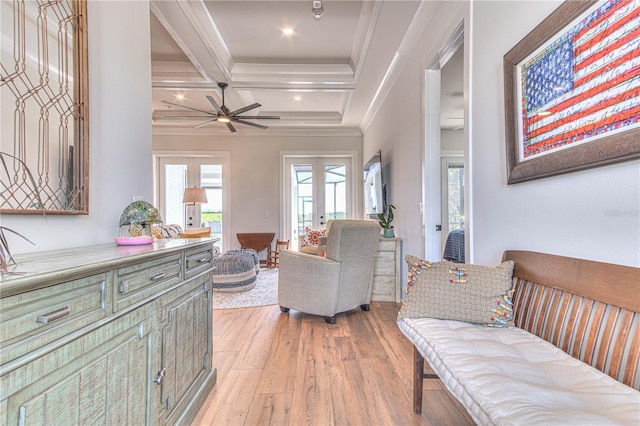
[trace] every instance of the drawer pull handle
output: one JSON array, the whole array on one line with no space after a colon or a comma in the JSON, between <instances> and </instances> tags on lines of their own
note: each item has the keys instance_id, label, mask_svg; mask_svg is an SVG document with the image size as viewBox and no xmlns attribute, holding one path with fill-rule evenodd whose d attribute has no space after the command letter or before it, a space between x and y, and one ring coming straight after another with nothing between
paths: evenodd
<instances>
[{"instance_id":1,"label":"drawer pull handle","mask_svg":"<svg viewBox=\"0 0 640 426\"><path fill-rule=\"evenodd\" d=\"M68 306L57 310L43 315L37 316L35 320L38 323L47 324L54 321L67 316L70 314L70 309Z\"/></svg>"},{"instance_id":2,"label":"drawer pull handle","mask_svg":"<svg viewBox=\"0 0 640 426\"><path fill-rule=\"evenodd\" d=\"M156 281L165 277L165 274L163 273L161 273L151 277L150 280L152 281Z\"/></svg>"},{"instance_id":3,"label":"drawer pull handle","mask_svg":"<svg viewBox=\"0 0 640 426\"><path fill-rule=\"evenodd\" d=\"M203 259L200 259L196 262L200 263L203 263L208 261L208 258L201 258Z\"/></svg>"},{"instance_id":4,"label":"drawer pull handle","mask_svg":"<svg viewBox=\"0 0 640 426\"><path fill-rule=\"evenodd\" d=\"M166 368L163 368L162 370L158 372L157 377L153 379L154 383L161 385L164 379L166 372Z\"/></svg>"}]
</instances>

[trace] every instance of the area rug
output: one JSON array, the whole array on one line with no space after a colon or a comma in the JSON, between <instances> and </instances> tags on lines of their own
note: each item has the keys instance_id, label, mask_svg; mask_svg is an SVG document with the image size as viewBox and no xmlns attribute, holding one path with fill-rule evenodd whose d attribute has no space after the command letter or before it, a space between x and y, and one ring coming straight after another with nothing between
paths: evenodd
<instances>
[{"instance_id":1,"label":"area rug","mask_svg":"<svg viewBox=\"0 0 640 426\"><path fill-rule=\"evenodd\" d=\"M277 293L278 269L263 268L257 276L256 285L250 290L236 293L216 292L212 292L213 308L218 309L241 308L277 304L278 300Z\"/></svg>"}]
</instances>

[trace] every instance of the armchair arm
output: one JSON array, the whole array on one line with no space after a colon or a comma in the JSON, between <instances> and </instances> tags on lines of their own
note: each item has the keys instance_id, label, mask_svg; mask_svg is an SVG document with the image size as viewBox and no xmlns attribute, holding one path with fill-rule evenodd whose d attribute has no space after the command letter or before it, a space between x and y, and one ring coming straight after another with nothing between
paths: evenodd
<instances>
[{"instance_id":1,"label":"armchair arm","mask_svg":"<svg viewBox=\"0 0 640 426\"><path fill-rule=\"evenodd\" d=\"M318 244L317 255L320 256L324 256L324 255L326 251L327 240L327 236L323 236L318 238Z\"/></svg>"},{"instance_id":2,"label":"armchair arm","mask_svg":"<svg viewBox=\"0 0 640 426\"><path fill-rule=\"evenodd\" d=\"M280 257L278 285L278 300L280 306L318 315L329 316L334 316L337 302L338 287L340 280L341 262L317 256L285 250L281 252Z\"/></svg>"}]
</instances>

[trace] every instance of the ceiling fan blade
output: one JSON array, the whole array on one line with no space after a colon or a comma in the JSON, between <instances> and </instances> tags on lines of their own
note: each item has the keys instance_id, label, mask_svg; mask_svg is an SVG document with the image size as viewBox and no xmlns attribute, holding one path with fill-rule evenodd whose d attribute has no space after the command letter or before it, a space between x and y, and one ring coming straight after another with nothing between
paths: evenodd
<instances>
[{"instance_id":1,"label":"ceiling fan blade","mask_svg":"<svg viewBox=\"0 0 640 426\"><path fill-rule=\"evenodd\" d=\"M234 126L229 122L226 123L226 124L228 128L232 133L236 132L236 130Z\"/></svg>"},{"instance_id":2,"label":"ceiling fan blade","mask_svg":"<svg viewBox=\"0 0 640 426\"><path fill-rule=\"evenodd\" d=\"M163 115L160 117L157 118L201 118L205 119L213 117L210 115L205 116L201 115Z\"/></svg>"},{"instance_id":3,"label":"ceiling fan blade","mask_svg":"<svg viewBox=\"0 0 640 426\"><path fill-rule=\"evenodd\" d=\"M229 113L228 115L231 116L237 115L250 110L253 109L257 108L261 106L262 105L258 103L254 103L254 104L249 105Z\"/></svg>"},{"instance_id":4,"label":"ceiling fan blade","mask_svg":"<svg viewBox=\"0 0 640 426\"><path fill-rule=\"evenodd\" d=\"M237 116L234 118L243 119L279 119L282 117L278 116Z\"/></svg>"},{"instance_id":5,"label":"ceiling fan blade","mask_svg":"<svg viewBox=\"0 0 640 426\"><path fill-rule=\"evenodd\" d=\"M167 101L161 101L166 104L180 107L207 114L210 116L216 115L215 114L209 111L202 110L191 107L190 107L183 105L174 103Z\"/></svg>"},{"instance_id":6,"label":"ceiling fan blade","mask_svg":"<svg viewBox=\"0 0 640 426\"><path fill-rule=\"evenodd\" d=\"M224 115L224 113L220 106L217 103L213 97L209 95L206 95L206 97L212 105L219 115Z\"/></svg>"},{"instance_id":7,"label":"ceiling fan blade","mask_svg":"<svg viewBox=\"0 0 640 426\"><path fill-rule=\"evenodd\" d=\"M209 120L205 122L195 126L194 128L200 128L205 126L213 122L217 121L217 118L211 120Z\"/></svg>"},{"instance_id":8,"label":"ceiling fan blade","mask_svg":"<svg viewBox=\"0 0 640 426\"><path fill-rule=\"evenodd\" d=\"M238 119L237 118L233 120L234 122L243 124L262 129L266 129L269 127L251 122Z\"/></svg>"}]
</instances>

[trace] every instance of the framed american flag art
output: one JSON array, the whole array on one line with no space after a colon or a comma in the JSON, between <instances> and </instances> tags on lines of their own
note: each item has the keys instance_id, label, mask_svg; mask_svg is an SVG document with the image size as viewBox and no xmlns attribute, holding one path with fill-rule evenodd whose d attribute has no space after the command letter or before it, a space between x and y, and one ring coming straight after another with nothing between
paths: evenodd
<instances>
[{"instance_id":1,"label":"framed american flag art","mask_svg":"<svg viewBox=\"0 0 640 426\"><path fill-rule=\"evenodd\" d=\"M560 5L557 9L504 56L505 104L508 180L509 184L640 158L640 0L575 1L571 0Z\"/></svg>"}]
</instances>

